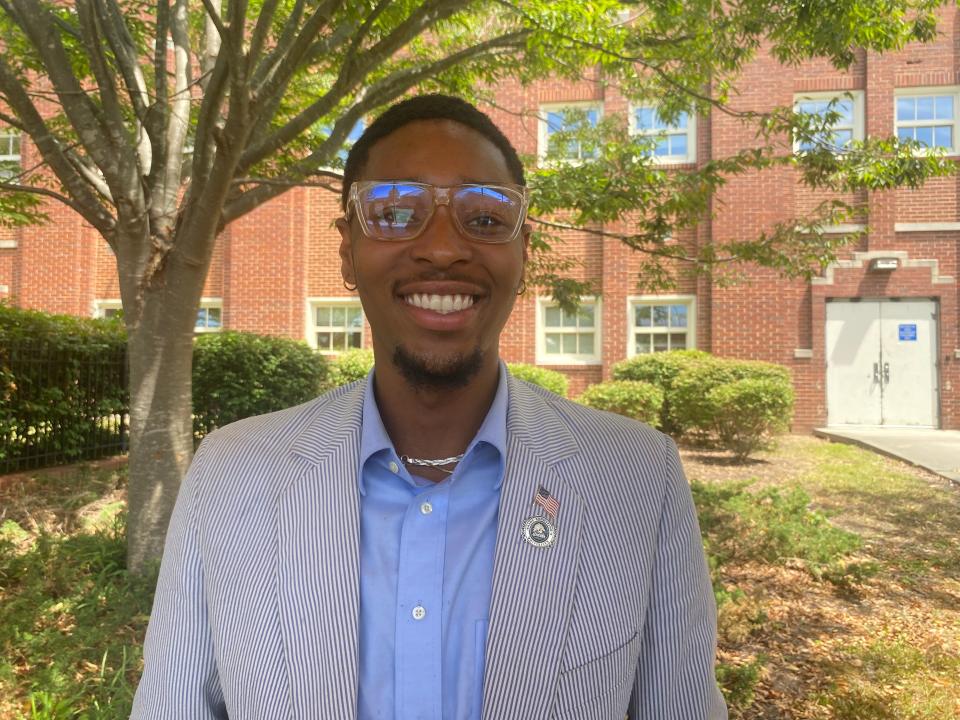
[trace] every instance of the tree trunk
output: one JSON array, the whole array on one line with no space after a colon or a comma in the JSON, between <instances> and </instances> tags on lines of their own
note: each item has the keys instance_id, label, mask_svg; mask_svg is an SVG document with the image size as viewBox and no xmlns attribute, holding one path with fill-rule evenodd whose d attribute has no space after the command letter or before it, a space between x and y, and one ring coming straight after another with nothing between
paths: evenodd
<instances>
[{"instance_id":1,"label":"tree trunk","mask_svg":"<svg viewBox=\"0 0 960 720\"><path fill-rule=\"evenodd\" d=\"M191 376L194 323L206 269L183 263L174 251L161 275L165 285L145 292L143 312L129 334L130 446L127 531L128 535L127 564L131 572L142 573L161 557L167 527L180 484L193 456Z\"/></svg>"}]
</instances>

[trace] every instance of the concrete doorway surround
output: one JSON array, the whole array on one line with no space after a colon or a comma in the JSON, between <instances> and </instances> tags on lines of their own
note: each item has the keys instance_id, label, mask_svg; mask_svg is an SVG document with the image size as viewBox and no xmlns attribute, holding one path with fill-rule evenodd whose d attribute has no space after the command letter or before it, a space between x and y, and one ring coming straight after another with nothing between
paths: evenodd
<instances>
[{"instance_id":1,"label":"concrete doorway surround","mask_svg":"<svg viewBox=\"0 0 960 720\"><path fill-rule=\"evenodd\" d=\"M960 430L944 430L909 428L828 427L815 429L813 435L834 441L854 444L923 468L960 484Z\"/></svg>"}]
</instances>

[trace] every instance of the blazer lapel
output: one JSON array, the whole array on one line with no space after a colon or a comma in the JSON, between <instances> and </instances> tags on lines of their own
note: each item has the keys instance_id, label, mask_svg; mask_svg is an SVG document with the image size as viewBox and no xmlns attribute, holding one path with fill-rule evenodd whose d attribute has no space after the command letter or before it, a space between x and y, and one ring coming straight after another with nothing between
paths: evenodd
<instances>
[{"instance_id":1,"label":"blazer lapel","mask_svg":"<svg viewBox=\"0 0 960 720\"><path fill-rule=\"evenodd\" d=\"M278 510L278 598L287 672L290 678L293 715L298 720L351 720L356 717L358 670L359 563L359 504L357 479L363 383L331 399L293 444L294 461L303 467L302 473L282 494Z\"/></svg>"},{"instance_id":2,"label":"blazer lapel","mask_svg":"<svg viewBox=\"0 0 960 720\"><path fill-rule=\"evenodd\" d=\"M510 378L507 461L500 502L486 658L482 717L488 719L508 717L548 717L554 694L578 570L583 503L556 464L578 451L574 438L545 401L532 390ZM525 519L544 512L532 500L541 485L561 503L555 524L557 538L551 547L536 547L525 540L521 530Z\"/></svg>"}]
</instances>

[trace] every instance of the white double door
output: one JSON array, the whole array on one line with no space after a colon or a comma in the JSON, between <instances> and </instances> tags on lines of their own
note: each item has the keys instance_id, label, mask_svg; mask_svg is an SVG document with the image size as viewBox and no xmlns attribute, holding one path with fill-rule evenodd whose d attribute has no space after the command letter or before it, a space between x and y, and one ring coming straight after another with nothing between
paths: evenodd
<instances>
[{"instance_id":1,"label":"white double door","mask_svg":"<svg viewBox=\"0 0 960 720\"><path fill-rule=\"evenodd\" d=\"M937 338L937 304L928 300L888 300L884 301L829 301L826 307L827 397L828 421L830 425L847 425L936 427L938 423Z\"/></svg>"}]
</instances>

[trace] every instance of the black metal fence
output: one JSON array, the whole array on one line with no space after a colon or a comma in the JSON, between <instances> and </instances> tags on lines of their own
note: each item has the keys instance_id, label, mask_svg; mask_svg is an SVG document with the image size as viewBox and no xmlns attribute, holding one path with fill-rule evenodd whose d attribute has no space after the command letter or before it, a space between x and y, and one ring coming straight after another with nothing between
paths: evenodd
<instances>
[{"instance_id":1,"label":"black metal fence","mask_svg":"<svg viewBox=\"0 0 960 720\"><path fill-rule=\"evenodd\" d=\"M109 456L127 451L128 425L127 362L125 348L116 344L97 345L81 343L75 348L52 347L45 342L19 341L11 346L0 348L0 474Z\"/></svg>"}]
</instances>

